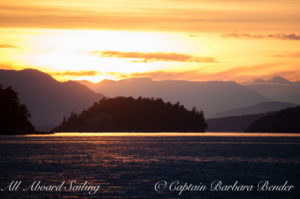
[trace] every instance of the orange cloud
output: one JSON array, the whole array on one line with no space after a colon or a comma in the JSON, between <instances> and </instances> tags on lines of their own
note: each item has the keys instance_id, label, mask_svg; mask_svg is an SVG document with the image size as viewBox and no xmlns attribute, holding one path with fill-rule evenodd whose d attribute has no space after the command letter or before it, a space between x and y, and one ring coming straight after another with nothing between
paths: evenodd
<instances>
[{"instance_id":1,"label":"orange cloud","mask_svg":"<svg viewBox=\"0 0 300 199\"><path fill-rule=\"evenodd\" d=\"M20 48L18 47L10 44L4 43L0 43L0 48Z\"/></svg>"},{"instance_id":2,"label":"orange cloud","mask_svg":"<svg viewBox=\"0 0 300 199\"><path fill-rule=\"evenodd\" d=\"M52 75L57 76L90 76L101 75L101 72L95 71L66 71L64 72L57 72L51 73Z\"/></svg>"},{"instance_id":3,"label":"orange cloud","mask_svg":"<svg viewBox=\"0 0 300 199\"><path fill-rule=\"evenodd\" d=\"M0 71L2 69L7 70L11 70L16 69L14 67L8 64L0 64Z\"/></svg>"},{"instance_id":4,"label":"orange cloud","mask_svg":"<svg viewBox=\"0 0 300 199\"><path fill-rule=\"evenodd\" d=\"M97 55L101 57L112 57L132 59L137 59L133 62L153 62L157 61L170 62L170 61L175 62L190 62L209 63L213 63L217 61L212 57L197 57L185 54L175 53L154 52L153 53L133 52L110 51L93 51L92 53Z\"/></svg>"},{"instance_id":5,"label":"orange cloud","mask_svg":"<svg viewBox=\"0 0 300 199\"><path fill-rule=\"evenodd\" d=\"M223 34L223 37L228 38L226 37L238 38L255 39L272 39L289 40L300 40L300 34L291 33L287 34L257 34L239 33L230 33L228 34Z\"/></svg>"},{"instance_id":6,"label":"orange cloud","mask_svg":"<svg viewBox=\"0 0 300 199\"><path fill-rule=\"evenodd\" d=\"M251 29L260 31L265 30L278 30L280 29L299 30L299 7L298 0L294 0L284 1L280 0L270 1L243 1L237 0L223 1L217 0L195 1L177 1L163 0L141 1L137 0L107 1L104 3L100 1L91 1L65 0L57 1L45 0L37 2L33 0L20 1L13 0L0 3L0 27L23 27L52 28L109 29L136 30L191 31L198 31L202 32L211 31L231 31L237 28L247 30Z\"/></svg>"}]
</instances>

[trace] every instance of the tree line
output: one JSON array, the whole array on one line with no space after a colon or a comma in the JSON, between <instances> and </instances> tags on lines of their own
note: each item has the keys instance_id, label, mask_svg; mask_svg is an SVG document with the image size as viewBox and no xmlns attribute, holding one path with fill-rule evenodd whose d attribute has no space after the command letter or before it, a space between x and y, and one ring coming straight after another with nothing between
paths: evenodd
<instances>
[{"instance_id":1,"label":"tree line","mask_svg":"<svg viewBox=\"0 0 300 199\"><path fill-rule=\"evenodd\" d=\"M35 130L29 119L31 116L27 108L24 104L21 104L17 93L10 87L4 88L3 89L1 84L0 87L0 133L3 134L20 134L33 133Z\"/></svg>"},{"instance_id":2,"label":"tree line","mask_svg":"<svg viewBox=\"0 0 300 199\"><path fill-rule=\"evenodd\" d=\"M165 102L161 99L145 98L140 97L136 99L132 97L117 97L115 98L104 98L95 103L88 109L83 111L79 114L71 113L69 117L64 119L60 125L52 130L55 132L101 132L106 131L110 132L114 131L121 132L204 132L207 127L204 117L203 111L197 111L195 107L191 110L187 110L184 106L179 103L173 104L169 102Z\"/></svg>"}]
</instances>

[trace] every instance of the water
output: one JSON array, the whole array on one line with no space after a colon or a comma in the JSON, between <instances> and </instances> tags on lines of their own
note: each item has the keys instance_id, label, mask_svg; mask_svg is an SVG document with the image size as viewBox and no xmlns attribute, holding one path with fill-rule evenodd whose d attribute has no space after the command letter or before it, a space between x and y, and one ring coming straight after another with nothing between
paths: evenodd
<instances>
[{"instance_id":1,"label":"water","mask_svg":"<svg viewBox=\"0 0 300 199\"><path fill-rule=\"evenodd\" d=\"M92 185L100 185L100 189L93 196L85 191L74 192L65 190L48 192L20 191L0 191L0 198L217 198L257 198L300 198L300 134L258 134L236 133L210 133L200 134L166 133L156 134L152 133L144 134L123 133L91 134L78 134L64 134L25 136L0 136L0 188L4 188L12 181L22 181L22 188L29 185L35 181L39 181L43 184L57 185L66 180L67 187L74 179L78 185L87 181ZM221 180L224 184L233 185L235 181L243 185L256 184L263 180L267 180L272 184L280 185L286 181L296 187L290 191L284 192L259 192L254 190L249 192L226 191L213 192L208 190L204 191L185 191L180 196L178 191L167 190L162 192L156 192L154 188L156 183L165 181L169 184L177 180L182 184L186 183L196 185L203 184L209 187L213 181Z\"/></svg>"}]
</instances>

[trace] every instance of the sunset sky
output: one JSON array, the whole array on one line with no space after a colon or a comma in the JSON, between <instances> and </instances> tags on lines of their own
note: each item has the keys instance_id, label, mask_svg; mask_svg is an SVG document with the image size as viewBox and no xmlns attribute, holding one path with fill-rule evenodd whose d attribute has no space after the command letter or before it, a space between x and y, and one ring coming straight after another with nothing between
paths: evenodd
<instances>
[{"instance_id":1,"label":"sunset sky","mask_svg":"<svg viewBox=\"0 0 300 199\"><path fill-rule=\"evenodd\" d=\"M300 81L300 0L143 0L45 0L41 1L33 0L0 1L0 69L15 69L34 68L49 73L59 81L84 79L96 82L105 79L121 79L135 77L149 77L155 80L176 79L196 81L217 80L232 80L240 82L250 81L255 78L268 78L272 76L279 75L293 81Z\"/></svg>"}]
</instances>

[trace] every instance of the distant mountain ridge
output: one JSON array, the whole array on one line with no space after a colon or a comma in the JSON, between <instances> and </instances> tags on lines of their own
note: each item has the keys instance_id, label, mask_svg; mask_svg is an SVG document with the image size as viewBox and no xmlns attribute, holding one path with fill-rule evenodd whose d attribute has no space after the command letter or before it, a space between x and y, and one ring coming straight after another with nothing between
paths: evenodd
<instances>
[{"instance_id":1,"label":"distant mountain ridge","mask_svg":"<svg viewBox=\"0 0 300 199\"><path fill-rule=\"evenodd\" d=\"M102 94L95 93L88 88L74 81L63 82L58 82L49 75L37 70L28 69L20 71L10 70L0 70L0 83L5 87L11 86L19 94L20 100L23 103L27 106L32 116L31 121L37 130L49 130L58 125L64 116L68 116L73 111L78 112L90 106L95 102L102 98Z\"/></svg>"},{"instance_id":2,"label":"distant mountain ridge","mask_svg":"<svg viewBox=\"0 0 300 199\"><path fill-rule=\"evenodd\" d=\"M259 114L246 115L234 116L222 117L218 118L208 119L207 121L208 127L207 131L216 132L245 132L249 125L253 122L266 115L271 113L261 113Z\"/></svg>"},{"instance_id":3,"label":"distant mountain ridge","mask_svg":"<svg viewBox=\"0 0 300 199\"><path fill-rule=\"evenodd\" d=\"M251 123L247 129L245 130L248 132L263 132L284 133L300 133L300 106L296 107L290 108L285 109L269 114L263 116Z\"/></svg>"},{"instance_id":4,"label":"distant mountain ridge","mask_svg":"<svg viewBox=\"0 0 300 199\"><path fill-rule=\"evenodd\" d=\"M295 126L297 119L300 124L299 116L294 118L287 115L290 118L286 119L284 114L280 113L286 113L290 114L290 112L284 110L294 110L297 106L299 111L299 105L287 103L277 102L264 102L259 104L252 106L225 112L217 114L215 118L209 119L207 120L208 126L208 131L225 132L243 132L247 131L258 132L262 131L265 132L283 132L283 129L288 130L289 128L287 124L291 124ZM281 124L276 126L276 123L281 123ZM281 131L278 130L281 129Z\"/></svg>"},{"instance_id":5,"label":"distant mountain ridge","mask_svg":"<svg viewBox=\"0 0 300 199\"><path fill-rule=\"evenodd\" d=\"M87 86L96 92L101 93L109 97L124 96L141 97L150 97L161 98L165 101L169 101L175 103L178 101L188 108L197 107L198 110L203 110L206 118L211 117L221 111L248 106L267 101L271 101L269 99L235 82L214 81L202 82L195 82L178 80L153 81L148 78L131 78L133 79L128 79L116 81L108 80L104 80L96 84L85 81L81 81L81 83Z\"/></svg>"},{"instance_id":6,"label":"distant mountain ridge","mask_svg":"<svg viewBox=\"0 0 300 199\"><path fill-rule=\"evenodd\" d=\"M300 83L299 81L295 82L290 81L284 78L279 76L276 76L268 80L258 79L257 79L252 82L242 84L246 87L264 96L274 101L278 101L283 102L298 104L300 103Z\"/></svg>"},{"instance_id":7,"label":"distant mountain ridge","mask_svg":"<svg viewBox=\"0 0 300 199\"><path fill-rule=\"evenodd\" d=\"M283 109L291 107L295 107L299 105L295 104L282 102L270 101L268 102L263 102L252 106L235 109L227 111L221 112L215 115L214 118L226 117L233 116L247 115L254 114L264 113L273 111L277 111Z\"/></svg>"}]
</instances>

